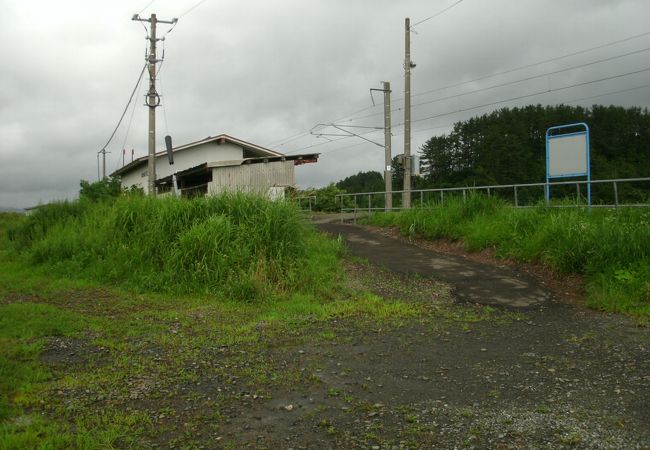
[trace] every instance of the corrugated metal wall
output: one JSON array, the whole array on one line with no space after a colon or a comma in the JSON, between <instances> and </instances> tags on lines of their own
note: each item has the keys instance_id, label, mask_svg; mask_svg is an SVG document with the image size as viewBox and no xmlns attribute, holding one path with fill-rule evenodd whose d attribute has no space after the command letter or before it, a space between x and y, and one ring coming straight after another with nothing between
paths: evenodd
<instances>
[{"instance_id":1,"label":"corrugated metal wall","mask_svg":"<svg viewBox=\"0 0 650 450\"><path fill-rule=\"evenodd\" d=\"M254 192L266 195L270 187L289 187L295 185L294 168L294 161L278 161L274 162L253 164L246 164L238 166L216 167L212 168L213 174L212 181L208 186L210 195L228 191Z\"/></svg>"}]
</instances>

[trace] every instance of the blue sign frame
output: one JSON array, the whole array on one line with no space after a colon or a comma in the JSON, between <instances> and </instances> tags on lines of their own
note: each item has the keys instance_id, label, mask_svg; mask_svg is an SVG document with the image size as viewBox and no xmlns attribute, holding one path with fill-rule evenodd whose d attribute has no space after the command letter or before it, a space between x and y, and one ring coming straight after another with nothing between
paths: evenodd
<instances>
[{"instance_id":1,"label":"blue sign frame","mask_svg":"<svg viewBox=\"0 0 650 450\"><path fill-rule=\"evenodd\" d=\"M589 126L583 122L569 124L549 127L546 132L546 190L545 188L547 206L550 205L550 179L577 177L582 176L586 176L587 180L587 206L591 207L591 192L590 157L590 133ZM551 176L550 172L549 149L549 143L551 139L563 138L571 136L577 136L584 135L586 139L586 171L578 173L570 173L556 174ZM575 132L552 135L553 131L577 127L583 127L584 131Z\"/></svg>"}]
</instances>

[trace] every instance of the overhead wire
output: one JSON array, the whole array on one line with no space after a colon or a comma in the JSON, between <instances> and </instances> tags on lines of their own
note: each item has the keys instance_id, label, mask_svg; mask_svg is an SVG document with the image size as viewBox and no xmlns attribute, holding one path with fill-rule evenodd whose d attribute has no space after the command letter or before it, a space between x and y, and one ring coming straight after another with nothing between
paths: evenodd
<instances>
[{"instance_id":1,"label":"overhead wire","mask_svg":"<svg viewBox=\"0 0 650 450\"><path fill-rule=\"evenodd\" d=\"M600 59L586 63L552 71L515 80L503 83L485 87L469 91L463 92L418 103L412 105L412 108L457 98L464 96L482 92L489 90L529 81L540 78L594 65L649 51L650 47L640 49L609 57ZM384 113L375 113L353 118L352 120L360 120L381 115ZM404 109L400 107L391 110L391 112L398 112Z\"/></svg>"},{"instance_id":2,"label":"overhead wire","mask_svg":"<svg viewBox=\"0 0 650 450\"><path fill-rule=\"evenodd\" d=\"M621 39L567 54L524 65L461 82L455 83L441 87L412 94L412 98L468 84L506 74L552 62L596 50L611 46L650 35L650 31ZM575 66L571 68L536 76L540 77L569 70L615 59L650 50L650 47L639 50L598 60L584 65ZM375 116L381 115L378 113L358 117L354 117L348 120L358 120ZM403 108L397 108L391 111L394 112L401 111ZM511 82L512 83L528 80L529 78ZM402 100L404 98L398 98L393 100L394 102ZM413 107L424 104L426 103L413 104ZM457 97L454 95L444 99ZM469 93L457 94L464 95Z\"/></svg>"},{"instance_id":3,"label":"overhead wire","mask_svg":"<svg viewBox=\"0 0 650 450\"><path fill-rule=\"evenodd\" d=\"M564 59L633 40L650 35L650 31L648 31L585 49L527 64L502 71L496 72L466 81L455 83L438 88L428 90L412 94L412 98L468 84L530 68ZM332 122L347 121L352 121L377 116L384 113L375 113L358 117L353 117L357 114L380 106L381 104L366 107L335 120ZM298 138L309 134L309 131L302 132L280 140L273 144L268 145L271 147L279 147ZM593 64L610 60L606 58L589 64ZM636 52L617 56L610 58L616 59ZM403 108L398 108L391 111L394 112L401 111ZM393 103L404 99L402 98L396 98ZM414 107L426 103L421 103L412 106ZM649 49L644 49L637 52L646 51ZM423 21L418 22L423 24Z\"/></svg>"},{"instance_id":4,"label":"overhead wire","mask_svg":"<svg viewBox=\"0 0 650 450\"><path fill-rule=\"evenodd\" d=\"M581 101L589 100L605 96L619 94L623 93L630 92L641 89L650 87L650 84L646 84L640 86L609 92L592 96L584 97L576 99L571 100L563 103L573 103Z\"/></svg>"},{"instance_id":5,"label":"overhead wire","mask_svg":"<svg viewBox=\"0 0 650 450\"><path fill-rule=\"evenodd\" d=\"M486 75L470 80L460 82L433 89L412 94L412 97L421 96L426 94L460 86L471 83L522 70L557 61L582 54L619 44L650 35L650 31L624 38L596 46L540 61L534 63L530 63L520 66Z\"/></svg>"},{"instance_id":6,"label":"overhead wire","mask_svg":"<svg viewBox=\"0 0 650 450\"><path fill-rule=\"evenodd\" d=\"M601 97L629 92L645 88L650 88L650 83L638 86L619 90L610 91L591 96L576 98L562 102L561 104L565 104L588 100ZM443 125L436 125L431 127L419 128L412 131L414 133L418 133L435 129L448 128L453 126L459 121L457 121ZM357 146L369 144L366 142L361 142L353 145L324 151L323 154L327 154ZM348 138L347 137L313 145L307 148L324 145ZM393 130L400 127L403 127L404 123L400 123L393 126ZM403 132L392 133L392 137L403 135ZM529 96L545 94L548 91L538 92L540 93L530 94ZM450 115L459 111L454 111L447 114L442 114L438 116ZM288 154L303 150L303 148L289 152ZM430 119L434 117L420 119L416 121L421 121ZM502 103L510 100L503 100L498 103ZM472 109L479 108L483 106L478 106ZM365 134L369 134L377 131L373 131ZM566 89L570 87L565 87L561 89Z\"/></svg>"},{"instance_id":7,"label":"overhead wire","mask_svg":"<svg viewBox=\"0 0 650 450\"><path fill-rule=\"evenodd\" d=\"M369 144L368 142L361 142L359 143L353 144L349 146L337 148L329 150L325 150L322 154L327 155L338 151ZM428 131L435 129L449 128L455 124L451 123L452 124L441 125L433 127L429 127L421 129L413 130L412 129L412 133L416 134L421 132ZM405 132L400 132L392 134L393 137L403 135Z\"/></svg>"},{"instance_id":8,"label":"overhead wire","mask_svg":"<svg viewBox=\"0 0 650 450\"><path fill-rule=\"evenodd\" d=\"M185 16L197 8L202 4L208 0L201 0L188 9L180 15L179 14L179 18L181 18Z\"/></svg>"},{"instance_id":9,"label":"overhead wire","mask_svg":"<svg viewBox=\"0 0 650 450\"><path fill-rule=\"evenodd\" d=\"M414 93L413 92L412 97L417 97L476 82L530 68L564 59L627 42L650 35L650 31L637 34L595 46L558 56L500 71L485 75L469 80L451 84L442 87ZM366 107L335 120L332 122L337 122L344 121L348 122L378 116L384 113L377 113L356 117L355 115L382 105L378 104ZM280 147L299 138L310 134L308 130L274 142L270 147ZM392 99L393 103L403 100L403 98ZM403 110L403 108L396 108L391 111L396 112ZM412 106L414 107L427 103L419 103ZM625 55L619 55L611 58L614 59ZM649 49L644 49L637 52L646 51ZM460 95L466 95L470 93L457 94ZM595 64L598 62L593 62L589 64ZM449 96L453 98L457 96ZM598 61L603 63L603 60Z\"/></svg>"},{"instance_id":10,"label":"overhead wire","mask_svg":"<svg viewBox=\"0 0 650 450\"><path fill-rule=\"evenodd\" d=\"M494 89L524 82L577 69L587 67L593 65L618 59L640 53L650 51L650 47L629 52L623 54L601 59L594 61L565 68L544 73L520 79L505 83L490 86L470 91L460 93L455 95L444 97L423 102L412 105L414 107L420 106L441 101Z\"/></svg>"},{"instance_id":11,"label":"overhead wire","mask_svg":"<svg viewBox=\"0 0 650 450\"><path fill-rule=\"evenodd\" d=\"M137 14L139 15L140 14L150 7L156 0L150 0L145 7L140 10Z\"/></svg>"},{"instance_id":12,"label":"overhead wire","mask_svg":"<svg viewBox=\"0 0 650 450\"><path fill-rule=\"evenodd\" d=\"M599 82L611 80L642 73L650 71L650 67L638 70L601 78L594 80L572 84L570 85L557 88L551 88L533 93L513 97L496 101L470 107L434 115L410 121L413 123L419 122L430 119L473 110L508 102L545 94L583 86ZM402 123L398 125L404 125Z\"/></svg>"},{"instance_id":13,"label":"overhead wire","mask_svg":"<svg viewBox=\"0 0 650 450\"><path fill-rule=\"evenodd\" d=\"M434 115L423 118L412 120L412 124L435 118L473 110L508 102L564 90L619 78L650 71L650 67L642 69L588 81L584 82L576 83L570 85L557 88L551 88L529 94L522 95L470 107L447 112ZM573 100L571 101L579 101L591 98L595 98L607 95L611 95L617 93L621 93L639 89L647 86L645 85L638 87L620 90L585 98ZM343 138L330 140L304 147L298 150L287 152L291 153L325 145L344 139L349 139L349 137L341 137ZM395 128L405 125L402 122L393 126ZM367 134L378 131L373 130ZM414 132L419 132L419 130L414 130Z\"/></svg>"},{"instance_id":14,"label":"overhead wire","mask_svg":"<svg viewBox=\"0 0 650 450\"><path fill-rule=\"evenodd\" d=\"M122 144L122 150L125 151L126 143L128 139L132 125L137 104L137 102L132 102L133 104L129 120L124 137ZM142 86L141 82L142 78L140 78L140 82L138 88L138 94L141 92ZM118 156L117 163L115 169L116 171L119 167L120 160Z\"/></svg>"},{"instance_id":15,"label":"overhead wire","mask_svg":"<svg viewBox=\"0 0 650 450\"><path fill-rule=\"evenodd\" d=\"M280 147L299 138L303 136L309 135L313 128L312 129L301 132L282 139L274 142L274 143L267 145L267 147L274 148ZM333 123L343 121L348 117L365 111L371 109L384 104L380 104L375 105L366 107L354 112L341 117L330 122Z\"/></svg>"},{"instance_id":16,"label":"overhead wire","mask_svg":"<svg viewBox=\"0 0 650 450\"><path fill-rule=\"evenodd\" d=\"M132 101L138 87L142 79L144 73L147 67L147 64L145 64L142 69L138 77L137 81L126 105L115 128L107 141L101 149L105 149L109 145L116 133L128 109L128 108Z\"/></svg>"},{"instance_id":17,"label":"overhead wire","mask_svg":"<svg viewBox=\"0 0 650 450\"><path fill-rule=\"evenodd\" d=\"M457 0L456 2L440 11L431 16L430 16L411 25L411 28L426 22L435 18L443 14L461 3L462 3L463 0Z\"/></svg>"}]
</instances>

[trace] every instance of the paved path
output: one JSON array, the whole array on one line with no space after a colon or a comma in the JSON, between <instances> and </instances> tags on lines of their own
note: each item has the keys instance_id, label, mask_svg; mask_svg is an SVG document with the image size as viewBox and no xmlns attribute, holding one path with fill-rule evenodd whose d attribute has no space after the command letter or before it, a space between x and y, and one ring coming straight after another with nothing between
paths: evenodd
<instances>
[{"instance_id":1,"label":"paved path","mask_svg":"<svg viewBox=\"0 0 650 450\"><path fill-rule=\"evenodd\" d=\"M550 293L544 289L531 277L508 268L479 263L457 256L435 252L385 236L373 233L361 227L347 224L326 223L317 225L321 230L344 238L352 254L366 259L372 263L385 267L395 272L417 274L446 282L453 286L455 296L460 299L475 303L499 305L515 308L526 308L540 305L550 299Z\"/></svg>"}]
</instances>

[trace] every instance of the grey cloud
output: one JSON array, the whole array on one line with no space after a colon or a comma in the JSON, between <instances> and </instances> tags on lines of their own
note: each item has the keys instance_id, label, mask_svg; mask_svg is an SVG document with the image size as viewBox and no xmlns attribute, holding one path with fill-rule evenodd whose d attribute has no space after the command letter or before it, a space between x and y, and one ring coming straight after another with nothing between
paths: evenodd
<instances>
[{"instance_id":1,"label":"grey cloud","mask_svg":"<svg viewBox=\"0 0 650 450\"><path fill-rule=\"evenodd\" d=\"M452 1L409 0L403 1L285 0L281 2L211 0L182 18L164 42L166 60L161 75L164 109L158 109L158 136L170 132L178 144L222 132L264 145L276 143L280 152L322 151L320 163L297 167L297 180L302 187L323 185L362 170L383 170L382 149L354 138L313 147L324 141L308 135L283 143L286 138L309 129L317 123L329 122L371 105L368 90L384 79L392 83L394 106L399 109L403 88L404 17L410 16L414 23L450 5ZM96 154L112 131L142 66L146 43L141 25L130 21L131 15L149 3L120 1L96 3L66 0L62 2L3 0L0 21L0 57L0 206L23 206L76 195L80 178L96 178ZM645 32L650 5L644 0L521 0L466 0L443 15L417 26L412 38L413 60L418 64L413 73L413 92L417 93ZM414 108L414 120L534 91L550 85L555 87L644 67L648 55L642 54L610 63ZM594 52L508 75L414 98L414 103L478 88L648 46L650 36ZM107 165L109 172L119 165L122 143L142 156L146 148L146 111L141 90L136 100L134 120L125 138L130 112L108 151ZM644 84L648 73L497 106L531 103L554 103ZM413 148L421 146L432 134L446 132L447 128L420 131L491 110L486 108L414 123ZM650 104L650 89L585 101L644 106ZM176 16L194 4L157 0L142 16L154 12L164 19ZM394 153L402 152L402 110L394 113ZM381 115L346 123L381 126ZM381 131L368 136L381 140ZM382 111L379 107L361 114Z\"/></svg>"}]
</instances>

